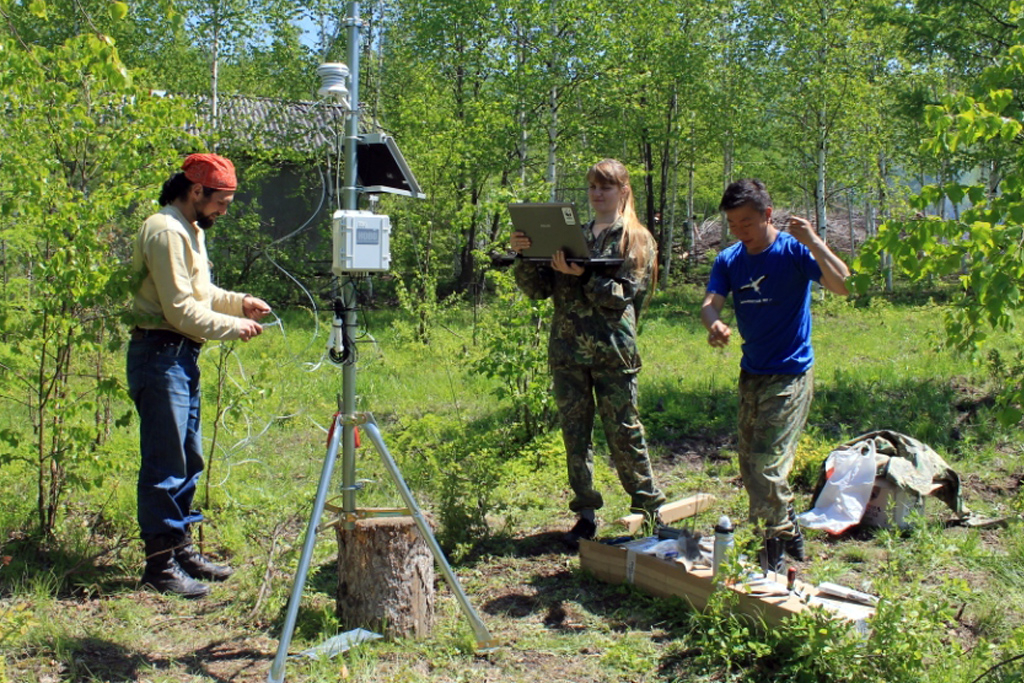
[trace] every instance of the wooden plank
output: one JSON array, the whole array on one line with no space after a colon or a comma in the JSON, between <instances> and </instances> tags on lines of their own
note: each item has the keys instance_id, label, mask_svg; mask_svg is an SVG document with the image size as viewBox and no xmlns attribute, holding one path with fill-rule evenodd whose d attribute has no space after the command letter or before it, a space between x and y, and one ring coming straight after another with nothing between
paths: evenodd
<instances>
[{"instance_id":1,"label":"wooden plank","mask_svg":"<svg viewBox=\"0 0 1024 683\"><path fill-rule=\"evenodd\" d=\"M705 510L716 500L712 494L698 494L686 498L664 504L660 507L658 512L663 522L667 524L693 516ZM643 514L635 513L617 519L616 523L626 528L631 535L639 531L643 523Z\"/></svg>"},{"instance_id":2,"label":"wooden plank","mask_svg":"<svg viewBox=\"0 0 1024 683\"><path fill-rule=\"evenodd\" d=\"M650 554L634 553L631 560L629 550L620 545L609 545L591 541L580 541L580 567L593 573L598 579L611 583L631 583L651 595L662 598L678 596L698 611L705 609L713 591L722 589L721 584L715 584L710 567L695 567L688 571L680 560L662 560ZM804 598L792 593L782 595L759 593L756 586L735 584L727 586L739 595L737 611L775 626L785 618L809 608L807 600L824 606L836 614L836 618L862 622L874 614L874 610L864 606L827 601L823 602L817 587L797 579L795 587ZM782 586L786 585L786 577L770 573L767 578Z\"/></svg>"}]
</instances>

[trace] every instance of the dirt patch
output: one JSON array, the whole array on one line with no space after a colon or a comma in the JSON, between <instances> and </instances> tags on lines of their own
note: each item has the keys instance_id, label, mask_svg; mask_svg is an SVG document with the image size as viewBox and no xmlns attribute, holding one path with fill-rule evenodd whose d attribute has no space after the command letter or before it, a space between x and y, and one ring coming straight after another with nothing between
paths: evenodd
<instances>
[{"instance_id":1,"label":"dirt patch","mask_svg":"<svg viewBox=\"0 0 1024 683\"><path fill-rule=\"evenodd\" d=\"M656 470L668 471L681 467L699 470L711 463L728 461L732 457L725 452L735 448L735 438L731 436L699 436L668 440L659 442L658 456L652 464Z\"/></svg>"},{"instance_id":2,"label":"dirt patch","mask_svg":"<svg viewBox=\"0 0 1024 683\"><path fill-rule=\"evenodd\" d=\"M961 484L965 501L981 500L989 504L1003 503L1019 495L1024 477L1024 472L1017 472L1012 474L996 474L994 478L984 479L976 473L968 473L961 476Z\"/></svg>"}]
</instances>

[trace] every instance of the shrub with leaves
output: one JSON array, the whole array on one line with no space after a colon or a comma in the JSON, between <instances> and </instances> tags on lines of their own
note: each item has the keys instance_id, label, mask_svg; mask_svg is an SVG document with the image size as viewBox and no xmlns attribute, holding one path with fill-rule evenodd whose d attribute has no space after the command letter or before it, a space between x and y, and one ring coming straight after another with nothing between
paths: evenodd
<instances>
[{"instance_id":1,"label":"shrub with leaves","mask_svg":"<svg viewBox=\"0 0 1024 683\"><path fill-rule=\"evenodd\" d=\"M533 300L522 294L516 286L512 273L505 271L492 271L488 274L496 290L496 301L489 307L482 323L482 355L472 364L472 372L501 381L493 392L501 399L508 399L514 408L517 421L522 425L524 438L529 439L553 426L555 414L554 400L549 389L550 377L547 367L547 333L552 309L550 300Z\"/></svg>"},{"instance_id":2,"label":"shrub with leaves","mask_svg":"<svg viewBox=\"0 0 1024 683\"><path fill-rule=\"evenodd\" d=\"M994 65L984 70L972 93L952 96L926 110L926 123L932 136L923 143L923 152L939 161L966 154L977 166L988 168L988 181L970 185L957 182L926 185L910 204L918 213L911 219L889 220L863 248L855 268L859 273L854 279L855 288L866 292L886 253L891 254L894 268L919 281L935 276L959 276L962 287L959 297L946 313L945 334L950 347L973 355L984 350L990 331L997 330L1017 334L1013 315L1024 305L1024 150L1019 141L1024 128L1024 112L1021 107L1024 84L1024 31L1017 23L1016 45L1010 46ZM1005 426L1018 423L1024 415L1024 388L1019 371L1015 380L1005 384L1000 396L1002 409L998 417ZM970 206L951 219L925 214L928 207L949 200L955 207L966 201ZM1011 1L1010 10L1019 20L1024 19L1024 4ZM1010 362L1016 370L1024 369L1024 355L1019 354Z\"/></svg>"},{"instance_id":3,"label":"shrub with leaves","mask_svg":"<svg viewBox=\"0 0 1024 683\"><path fill-rule=\"evenodd\" d=\"M500 505L498 494L502 471L506 461L500 440L494 434L478 433L472 435L435 414L427 414L398 429L392 439L392 447L401 459L399 465L407 482L412 482L426 497L421 503L437 515L439 524L438 539L456 561L464 556L472 544L488 535L487 515L496 511Z\"/></svg>"},{"instance_id":4,"label":"shrub with leaves","mask_svg":"<svg viewBox=\"0 0 1024 683\"><path fill-rule=\"evenodd\" d=\"M78 462L94 458L111 425L109 397L122 390L114 375L122 370L104 360L103 346L119 346L119 328L131 278L128 268L130 239L176 160L175 144L185 142L184 117L177 105L134 87L110 40L101 34L79 36L56 48L28 47L11 38L0 40L0 101L5 142L0 154L0 239L4 255L4 276L0 282L0 403L17 416L1 431L0 463L21 460L34 470L39 529L52 534L63 498L70 487L87 488L102 483L104 468L90 465L91 476L82 476Z\"/></svg>"}]
</instances>

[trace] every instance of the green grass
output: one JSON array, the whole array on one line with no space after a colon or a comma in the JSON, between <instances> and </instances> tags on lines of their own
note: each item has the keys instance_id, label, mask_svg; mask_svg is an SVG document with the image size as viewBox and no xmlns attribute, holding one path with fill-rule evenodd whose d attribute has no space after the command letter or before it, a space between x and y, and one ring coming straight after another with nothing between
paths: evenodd
<instances>
[{"instance_id":1,"label":"green grass","mask_svg":"<svg viewBox=\"0 0 1024 683\"><path fill-rule=\"evenodd\" d=\"M472 309L440 310L427 345L416 341L412 322L394 311L364 311L357 380L358 408L374 413L389 448L421 505L440 523L438 532L468 594L503 647L484 658L473 654L473 637L449 590L440 585L434 636L423 642L381 642L362 646L343 658L350 681L632 681L727 680L787 680L971 680L1024 645L1024 530L1018 521L997 530L944 529L942 504L933 500L911 532L837 539L808 534L815 560L804 571L815 580L833 580L885 594L904 612L880 615L877 638L889 637L894 653L876 656L836 635L815 635L806 622L760 636L722 610L698 618L674 601L658 601L626 587L607 586L579 571L576 558L552 552L550 538L571 523L560 436L554 430L526 440L512 406L495 398L496 382L468 370L483 349ZM323 320L316 338L309 312L296 311L249 344L230 344L222 402L229 407L215 429L219 348L213 344L203 353L204 429L210 466L199 498L210 520L203 531L208 551L229 557L240 573L203 603L189 603L138 591L142 554L135 530L136 423L114 428L97 453L96 486L69 488L55 539L34 537L34 471L15 461L0 470L1 489L22 494L0 496L0 681L43 679L73 681L263 681L275 648L325 452L326 435L342 386L342 369L323 358L327 329ZM991 401L993 384L983 368L941 349L942 308L920 294L894 303L878 298L851 303L834 297L815 302L816 397L794 474L799 504L806 504L821 461L835 444L869 430L888 427L933 446L965 479L965 500L972 509L995 516L1020 515L1021 430L999 428ZM672 499L696 492L713 492L720 501L694 523L707 532L722 511L743 521L747 499L738 483L734 434L739 346L711 350L697 318L700 288L682 287L659 293L642 324L641 410L660 483ZM312 646L341 629L334 614L334 536L329 528L320 534L292 650ZM362 506L397 505L401 499L366 442L357 457ZM598 485L606 495L603 534L629 504L604 457L597 464ZM289 681L340 681L341 661L289 663ZM851 673L848 679L810 666L827 646ZM0 427L19 425L16 407L6 405ZM995 338L995 348L1010 349L1014 338ZM920 627L899 626L912 616ZM115 415L131 408L125 398Z\"/></svg>"}]
</instances>

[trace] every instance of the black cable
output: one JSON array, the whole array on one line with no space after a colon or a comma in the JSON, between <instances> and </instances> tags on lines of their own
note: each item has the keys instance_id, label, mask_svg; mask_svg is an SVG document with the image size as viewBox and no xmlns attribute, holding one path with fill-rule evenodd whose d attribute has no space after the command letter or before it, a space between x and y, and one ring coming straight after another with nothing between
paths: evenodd
<instances>
[{"instance_id":1,"label":"black cable","mask_svg":"<svg viewBox=\"0 0 1024 683\"><path fill-rule=\"evenodd\" d=\"M364 306L362 317L364 322L361 333L357 330L356 340L360 340L366 337L370 336L370 322L369 309ZM368 302L368 297L358 286L358 280L354 278L350 278L350 283L356 295L355 299L357 304L362 297L364 304Z\"/></svg>"},{"instance_id":2,"label":"black cable","mask_svg":"<svg viewBox=\"0 0 1024 683\"><path fill-rule=\"evenodd\" d=\"M334 319L331 327L338 330L341 336L342 350L340 354L332 347L328 349L328 355L331 361L337 364L352 364L356 362L357 352L353 341L348 334L347 325L347 314L356 310L354 306L350 307L346 305L342 297L337 296L332 299L332 308Z\"/></svg>"},{"instance_id":3,"label":"black cable","mask_svg":"<svg viewBox=\"0 0 1024 683\"><path fill-rule=\"evenodd\" d=\"M334 318L333 327L338 328L341 336L342 351L339 355L333 347L329 349L328 354L331 361L338 364L355 364L358 360L358 351L355 340L350 334L347 318L349 313L356 313L358 309L358 302L354 301L351 305L346 305L344 299L338 295L332 299L332 307ZM343 285L351 287L355 295L354 300L358 297L359 291L356 285L356 281L351 275ZM340 327L336 324L340 321Z\"/></svg>"}]
</instances>

